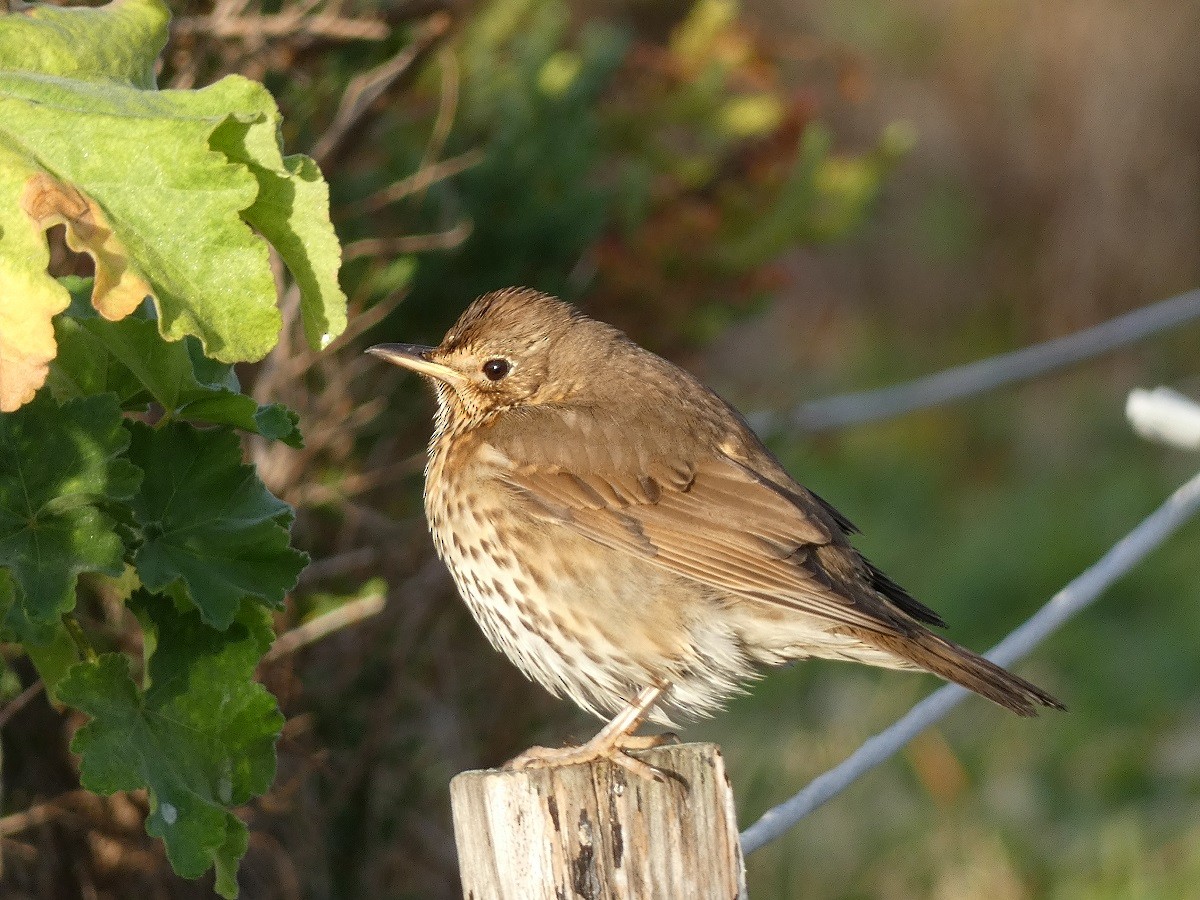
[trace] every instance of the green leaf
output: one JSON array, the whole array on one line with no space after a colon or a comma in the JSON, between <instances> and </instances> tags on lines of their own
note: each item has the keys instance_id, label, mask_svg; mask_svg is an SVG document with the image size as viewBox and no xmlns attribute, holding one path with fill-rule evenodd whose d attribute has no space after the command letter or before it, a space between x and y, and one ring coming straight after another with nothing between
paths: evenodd
<instances>
[{"instance_id":1,"label":"green leaf","mask_svg":"<svg viewBox=\"0 0 1200 900\"><path fill-rule=\"evenodd\" d=\"M9 666L8 661L0 656L0 703L6 704L17 697L24 689L19 675Z\"/></svg>"},{"instance_id":2,"label":"green leaf","mask_svg":"<svg viewBox=\"0 0 1200 900\"><path fill-rule=\"evenodd\" d=\"M293 447L302 447L303 443L298 427L299 416L295 412L280 404L260 406L251 398L243 394L224 391L215 392L187 404L180 409L179 418L212 424L227 425L259 434L271 440L280 440Z\"/></svg>"},{"instance_id":3,"label":"green leaf","mask_svg":"<svg viewBox=\"0 0 1200 900\"><path fill-rule=\"evenodd\" d=\"M75 187L106 213L122 257L142 263L137 267L154 292L163 338L176 341L188 333L199 337L209 355L226 362L260 359L274 345L281 325L266 247L239 215L254 203L258 185L250 172L209 149L208 138L231 110L214 110L216 98L202 94L221 91L220 83L198 92L151 92L117 84L49 80L35 73L0 72L0 143L8 143L24 161L31 183L37 172L53 172L63 195ZM97 290L96 303L106 302Z\"/></svg>"},{"instance_id":4,"label":"green leaf","mask_svg":"<svg viewBox=\"0 0 1200 900\"><path fill-rule=\"evenodd\" d=\"M35 71L66 78L94 79L101 78L125 81L146 89L155 87L154 66L157 58L167 41L170 12L161 0L115 0L106 6L98 8L34 5L20 14L7 16L0 25L0 58L4 69Z\"/></svg>"},{"instance_id":5,"label":"green leaf","mask_svg":"<svg viewBox=\"0 0 1200 900\"><path fill-rule=\"evenodd\" d=\"M123 427L116 396L109 394L77 399L60 406L44 393L20 410L0 416L0 566L8 566L15 582L19 608L33 626L52 622L75 605L74 590L79 572L122 573L126 546L114 532L115 522L99 507L108 502L129 499L137 489L142 474L122 455L129 443L129 433Z\"/></svg>"},{"instance_id":6,"label":"green leaf","mask_svg":"<svg viewBox=\"0 0 1200 900\"><path fill-rule=\"evenodd\" d=\"M134 516L142 530L144 541L135 554L134 564L145 587L155 591L167 590L196 606L207 623L219 629L229 626L243 598L251 598L278 607L307 561L307 556L289 547L290 507L270 494L250 466L243 464L240 443L234 433L218 429L200 430L183 423L170 423L158 429L132 422L133 439L128 455L146 471L141 490L132 502Z\"/></svg>"},{"instance_id":7,"label":"green leaf","mask_svg":"<svg viewBox=\"0 0 1200 900\"><path fill-rule=\"evenodd\" d=\"M248 166L260 186L255 203L243 213L245 219L272 243L297 282L301 299L301 315L307 339L311 347L323 349L346 328L345 299L336 279L341 257L340 246L329 220L329 189L313 159L302 155L282 156L277 135L282 120L273 99L263 85L244 79L225 79L231 92L239 92L230 104L240 108L264 110L262 118L230 117L212 134L211 145L229 157Z\"/></svg>"},{"instance_id":8,"label":"green leaf","mask_svg":"<svg viewBox=\"0 0 1200 900\"><path fill-rule=\"evenodd\" d=\"M164 342L153 323L147 319L144 309L116 322L101 318L89 301L94 288L92 278L69 277L58 280L70 291L71 301L66 313L54 319L54 329L59 352L52 363L48 384L59 402L79 396L108 391L118 394L124 409L142 409L150 399L157 400L167 410L173 410L179 393L190 378L193 385L190 345L198 345L194 338L186 338L181 342Z\"/></svg>"},{"instance_id":9,"label":"green leaf","mask_svg":"<svg viewBox=\"0 0 1200 900\"><path fill-rule=\"evenodd\" d=\"M41 643L26 639L22 642L27 655L44 683L47 694L52 700L59 700L57 691L59 685L70 669L80 658L78 647L60 620L51 626L49 640Z\"/></svg>"},{"instance_id":10,"label":"green leaf","mask_svg":"<svg viewBox=\"0 0 1200 900\"><path fill-rule=\"evenodd\" d=\"M0 623L2 623L16 603L16 589L11 576L7 569L0 568ZM9 639L4 626L0 624L0 641Z\"/></svg>"},{"instance_id":11,"label":"green leaf","mask_svg":"<svg viewBox=\"0 0 1200 900\"><path fill-rule=\"evenodd\" d=\"M59 685L59 697L92 717L72 741L72 750L81 756L81 781L86 788L102 794L147 787L151 803L146 832L163 839L173 869L185 877L198 877L211 866L216 866L218 892L225 897L237 896L236 869L247 844L247 828L229 810L268 790L275 771L274 744L284 721L272 696L253 680L254 669L273 639L266 611L245 603L228 629L219 631L205 625L195 611L180 613L167 598L138 591L130 602L145 626L154 649L148 664L148 687L141 691L130 676L127 656L107 653L95 661L77 664Z\"/></svg>"},{"instance_id":12,"label":"green leaf","mask_svg":"<svg viewBox=\"0 0 1200 900\"><path fill-rule=\"evenodd\" d=\"M157 401L171 417L213 424L229 425L295 446L302 446L297 414L280 405L259 406L252 398L241 393L232 366L205 358L198 342L189 336L180 342L167 343L161 339L153 322L136 313L116 323L99 317L90 307L73 301L68 313L55 319L55 330L60 353L51 366L49 385L59 399L108 390L116 392L126 409L144 406L147 395Z\"/></svg>"},{"instance_id":13,"label":"green leaf","mask_svg":"<svg viewBox=\"0 0 1200 900\"><path fill-rule=\"evenodd\" d=\"M58 349L57 355L52 362L46 383L54 397L60 402L102 393L114 393L123 409L145 409L150 399L144 384L119 360L111 354L103 339L92 331L86 322L78 320L68 315L60 315L54 319L54 333ZM164 343L151 325L156 343L161 347L174 346Z\"/></svg>"},{"instance_id":14,"label":"green leaf","mask_svg":"<svg viewBox=\"0 0 1200 900\"><path fill-rule=\"evenodd\" d=\"M161 47L166 21L159 0L124 0L69 18L69 46L79 65L65 77L55 15L38 10L46 25L31 30L28 16L0 16L0 47L31 46L0 58L0 305L18 327L0 334L0 357L11 372L0 378L0 408L15 409L44 381L46 364L54 355L49 319L66 305L65 292L48 274L44 228L65 223L69 245L97 261L93 303L110 319L120 319L152 294L161 334L169 340L196 335L208 355L223 362L258 360L276 344L281 322L266 241L274 241L299 286L305 331L314 347L324 346L345 328L345 298L337 284L340 251L328 216L328 188L312 160L282 156L279 143L280 114L268 91L258 84L234 75L198 91L153 90L153 82L139 75ZM114 29L119 38L139 42L124 62L108 57Z\"/></svg>"}]
</instances>

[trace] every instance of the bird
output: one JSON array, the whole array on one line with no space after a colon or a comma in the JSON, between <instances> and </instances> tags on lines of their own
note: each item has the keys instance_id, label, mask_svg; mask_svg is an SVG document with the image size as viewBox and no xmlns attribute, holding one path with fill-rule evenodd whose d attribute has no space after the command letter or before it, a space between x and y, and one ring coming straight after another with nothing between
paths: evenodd
<instances>
[{"instance_id":1,"label":"bird","mask_svg":"<svg viewBox=\"0 0 1200 900\"><path fill-rule=\"evenodd\" d=\"M437 406L425 473L424 506L436 549L486 638L530 679L608 723L582 746L531 748L506 764L515 769L608 760L657 781L663 774L631 754L662 739L635 733L646 720L666 726L711 715L769 668L808 658L848 660L891 669L922 670L963 686L1024 717L1064 705L1039 687L930 630L946 623L854 549L851 538L859 530L835 507L793 479L737 410L687 372L562 300L527 287L485 293L467 308L437 347L380 343L367 352L423 376L434 388Z\"/></svg>"}]
</instances>

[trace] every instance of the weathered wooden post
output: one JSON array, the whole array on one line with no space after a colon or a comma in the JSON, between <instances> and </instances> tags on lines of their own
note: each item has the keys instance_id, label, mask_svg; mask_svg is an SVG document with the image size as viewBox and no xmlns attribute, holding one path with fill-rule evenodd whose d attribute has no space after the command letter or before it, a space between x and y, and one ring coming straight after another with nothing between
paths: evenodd
<instances>
[{"instance_id":1,"label":"weathered wooden post","mask_svg":"<svg viewBox=\"0 0 1200 900\"><path fill-rule=\"evenodd\" d=\"M745 880L733 799L718 746L711 744L681 744L634 754L662 771L676 775L664 784L640 778L609 762L518 771L492 770L463 772L450 783L454 824L465 900L698 900L746 898Z\"/></svg>"}]
</instances>

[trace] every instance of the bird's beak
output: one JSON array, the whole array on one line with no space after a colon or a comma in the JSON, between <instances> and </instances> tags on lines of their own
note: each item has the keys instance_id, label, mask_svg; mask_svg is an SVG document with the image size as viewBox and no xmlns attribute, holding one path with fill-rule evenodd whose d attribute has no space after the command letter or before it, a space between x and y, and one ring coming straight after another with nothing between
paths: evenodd
<instances>
[{"instance_id":1,"label":"bird's beak","mask_svg":"<svg viewBox=\"0 0 1200 900\"><path fill-rule=\"evenodd\" d=\"M453 384L463 381L463 376L454 369L434 361L429 357L434 348L419 345L401 344L382 344L368 348L366 352L380 357L394 364L408 369L420 374Z\"/></svg>"}]
</instances>

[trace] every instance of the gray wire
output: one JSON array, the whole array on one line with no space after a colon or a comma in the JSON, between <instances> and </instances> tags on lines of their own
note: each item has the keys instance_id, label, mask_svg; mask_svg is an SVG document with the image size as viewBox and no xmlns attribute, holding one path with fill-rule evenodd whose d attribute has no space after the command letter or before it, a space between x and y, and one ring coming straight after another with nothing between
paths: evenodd
<instances>
[{"instance_id":1,"label":"gray wire","mask_svg":"<svg viewBox=\"0 0 1200 900\"><path fill-rule=\"evenodd\" d=\"M1042 608L985 655L1005 667L1020 659L1060 626L1091 603L1200 510L1200 473L1173 493L1167 501L1118 542L1104 556L1055 595ZM769 810L741 834L742 853L748 855L783 834L795 824L853 783L857 778L890 758L915 736L942 718L969 693L956 685L946 685L919 703L892 726L868 739L841 764L819 776L790 799Z\"/></svg>"},{"instance_id":2,"label":"gray wire","mask_svg":"<svg viewBox=\"0 0 1200 900\"><path fill-rule=\"evenodd\" d=\"M1138 309L1079 332L880 389L840 395L805 403L781 413L761 412L748 417L752 425L760 433L794 428L810 432L824 431L897 416L920 409L944 404L1015 382L1026 380L1116 349L1168 329L1200 318L1200 288Z\"/></svg>"}]
</instances>

